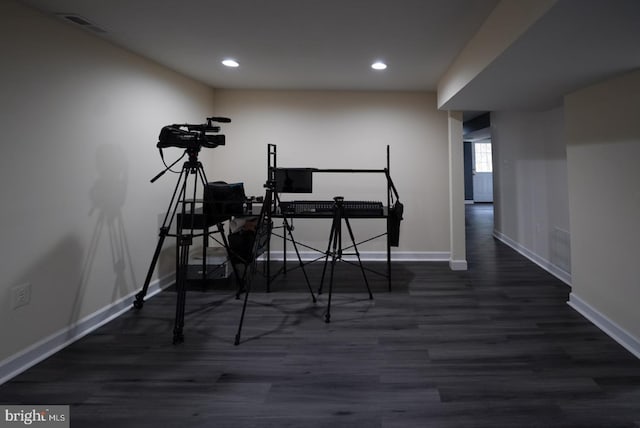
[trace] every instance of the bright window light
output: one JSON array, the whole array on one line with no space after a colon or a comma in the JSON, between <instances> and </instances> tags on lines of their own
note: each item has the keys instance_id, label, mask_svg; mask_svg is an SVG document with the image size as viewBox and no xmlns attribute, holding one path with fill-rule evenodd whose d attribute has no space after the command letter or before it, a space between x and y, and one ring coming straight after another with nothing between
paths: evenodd
<instances>
[{"instance_id":1,"label":"bright window light","mask_svg":"<svg viewBox=\"0 0 640 428\"><path fill-rule=\"evenodd\" d=\"M376 70L383 70L387 68L387 65L383 62L379 61L372 63L371 67Z\"/></svg>"},{"instance_id":2,"label":"bright window light","mask_svg":"<svg viewBox=\"0 0 640 428\"><path fill-rule=\"evenodd\" d=\"M232 59L226 59L222 61L222 64L228 67L230 67L234 68L239 66L239 63L236 61Z\"/></svg>"},{"instance_id":3,"label":"bright window light","mask_svg":"<svg viewBox=\"0 0 640 428\"><path fill-rule=\"evenodd\" d=\"M482 173L480 172L492 173L492 147L490 142L486 143L478 142L474 142L475 168L475 172Z\"/></svg>"}]
</instances>

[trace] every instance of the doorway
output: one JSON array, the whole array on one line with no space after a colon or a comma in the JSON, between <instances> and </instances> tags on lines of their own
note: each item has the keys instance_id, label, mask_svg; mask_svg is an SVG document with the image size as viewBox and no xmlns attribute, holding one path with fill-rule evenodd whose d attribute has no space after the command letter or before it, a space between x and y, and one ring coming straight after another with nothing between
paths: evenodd
<instances>
[{"instance_id":1,"label":"doorway","mask_svg":"<svg viewBox=\"0 0 640 428\"><path fill-rule=\"evenodd\" d=\"M493 176L492 153L492 148L491 139L485 139L472 142L472 164L473 186L473 203L493 203Z\"/></svg>"},{"instance_id":2,"label":"doorway","mask_svg":"<svg viewBox=\"0 0 640 428\"><path fill-rule=\"evenodd\" d=\"M493 176L492 153L491 139L485 137L481 139L464 142L464 184L465 204L482 203L493 203Z\"/></svg>"}]
</instances>

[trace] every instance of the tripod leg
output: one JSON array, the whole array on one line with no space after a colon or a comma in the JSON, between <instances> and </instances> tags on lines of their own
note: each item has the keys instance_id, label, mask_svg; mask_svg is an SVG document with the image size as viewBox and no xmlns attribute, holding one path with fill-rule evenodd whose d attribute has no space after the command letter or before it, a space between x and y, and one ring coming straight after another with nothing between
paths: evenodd
<instances>
[{"instance_id":1,"label":"tripod leg","mask_svg":"<svg viewBox=\"0 0 640 428\"><path fill-rule=\"evenodd\" d=\"M245 270L243 276L243 281L245 289L245 296L237 333L235 337L234 344L239 346L242 328L247 307L248 300L251 289L253 278L257 270L257 260L262 243L262 240L265 235L267 236L267 242L263 244L268 245L268 240L270 238L270 229L271 219L267 211L270 207L271 199L271 193L267 190L259 218L257 223L254 240L249 258L249 262L245 264ZM266 226L267 230L263 230Z\"/></svg>"},{"instance_id":2,"label":"tripod leg","mask_svg":"<svg viewBox=\"0 0 640 428\"><path fill-rule=\"evenodd\" d=\"M193 182L193 194L189 214L190 223L188 229L188 234L184 234L183 224L177 224L177 261L176 272L177 280L176 284L177 292L175 321L173 335L173 344L185 342L183 333L186 298L186 290L189 260L189 252L193 239L195 226L194 222L195 216L195 202L198 179L199 174L195 174ZM186 195L187 181L186 174L178 202L183 201L182 208L182 219L186 218L186 210L184 196ZM195 173L198 173L203 168L199 162ZM203 179L202 174L199 179Z\"/></svg>"},{"instance_id":3,"label":"tripod leg","mask_svg":"<svg viewBox=\"0 0 640 428\"><path fill-rule=\"evenodd\" d=\"M341 219L342 213L339 206L334 208L334 215L330 234L331 256L331 263L329 283L329 292L327 308L325 316L325 322L329 324L331 315L330 315L332 296L334 274L336 262L340 259L342 251L341 228ZM326 261L324 267L326 270ZM328 250L327 256L328 258L329 251Z\"/></svg>"},{"instance_id":4,"label":"tripod leg","mask_svg":"<svg viewBox=\"0 0 640 428\"><path fill-rule=\"evenodd\" d=\"M266 245L266 267L265 265L266 271L266 290L269 294L271 287L271 283L272 279L271 274L271 238L272 230L271 226L270 213L269 215L269 224L268 237Z\"/></svg>"},{"instance_id":5,"label":"tripod leg","mask_svg":"<svg viewBox=\"0 0 640 428\"><path fill-rule=\"evenodd\" d=\"M336 227L332 227L333 235L333 247L332 252L329 282L329 292L328 297L327 310L325 314L325 323L329 323L331 317L330 312L331 308L332 294L333 285L334 273L335 266L338 258L338 248L337 250L338 243L338 239L336 235L340 232L340 226Z\"/></svg>"},{"instance_id":6,"label":"tripod leg","mask_svg":"<svg viewBox=\"0 0 640 428\"><path fill-rule=\"evenodd\" d=\"M325 259L324 261L320 284L318 291L318 294L322 294L323 287L329 256L331 253L332 244L334 236L335 231L337 226L336 223L336 218L334 214L334 216L330 232L330 236L329 236L327 249L325 253Z\"/></svg>"},{"instance_id":7,"label":"tripod leg","mask_svg":"<svg viewBox=\"0 0 640 428\"><path fill-rule=\"evenodd\" d=\"M237 266L232 260L232 255L231 257L232 252L227 238L224 231L224 227L222 223L217 223L217 232L221 235L224 247L227 252L228 258L228 262L231 264L236 282L238 288L236 294L236 299L238 299L243 290L243 281L240 276L238 271Z\"/></svg>"},{"instance_id":8,"label":"tripod leg","mask_svg":"<svg viewBox=\"0 0 640 428\"><path fill-rule=\"evenodd\" d=\"M344 218L349 233L358 262L361 270L366 287L369 295L369 299L373 299L373 297L366 275L360 256L359 252L357 248L355 238L351 227L349 221L347 217Z\"/></svg>"},{"instance_id":9,"label":"tripod leg","mask_svg":"<svg viewBox=\"0 0 640 428\"><path fill-rule=\"evenodd\" d=\"M245 283L247 275L248 267L245 265L243 269L243 273L241 277L239 274L239 270L238 270L236 265L234 263L234 275L236 275L236 280L238 289L237 289L235 297L237 301L238 300L243 292L246 292L246 287Z\"/></svg>"},{"instance_id":10,"label":"tripod leg","mask_svg":"<svg viewBox=\"0 0 640 428\"><path fill-rule=\"evenodd\" d=\"M159 240L156 246L152 260L148 270L142 290L135 295L135 299L132 305L137 309L142 309L144 302L144 298L148 292L148 288L163 246L165 238L169 235L170 227L176 212L180 197L178 191L182 192L187 178L187 170L183 167L173 192L162 226L160 227Z\"/></svg>"},{"instance_id":11,"label":"tripod leg","mask_svg":"<svg viewBox=\"0 0 640 428\"><path fill-rule=\"evenodd\" d=\"M287 248L286 243L287 241L286 236L288 232L291 237L291 230L289 227L287 220L283 216L283 225L285 229L285 231L283 234L283 274L285 274L286 276L287 270Z\"/></svg>"},{"instance_id":12,"label":"tripod leg","mask_svg":"<svg viewBox=\"0 0 640 428\"><path fill-rule=\"evenodd\" d=\"M245 271L243 275L243 281L245 285L245 295L240 319L236 336L235 335L234 345L239 345L240 341L242 328L246 311L248 299L250 292L251 287L252 277L255 271L255 267L256 261L254 260L250 266L248 264L245 268Z\"/></svg>"},{"instance_id":13,"label":"tripod leg","mask_svg":"<svg viewBox=\"0 0 640 428\"><path fill-rule=\"evenodd\" d=\"M176 312L173 336L173 344L182 343L184 340L183 332L186 298L186 284L188 261L190 243L191 237L184 236L180 236L179 257L179 265L177 275L176 290L177 288Z\"/></svg>"},{"instance_id":14,"label":"tripod leg","mask_svg":"<svg viewBox=\"0 0 640 428\"><path fill-rule=\"evenodd\" d=\"M285 228L289 235L294 249L296 253L298 259L299 265L303 273L305 280L314 303L316 302L316 298L314 294L307 274L305 268L305 266L302 260L296 243L293 237L293 235L286 218L284 218ZM286 267L286 261L285 264ZM286 250L285 253L286 255Z\"/></svg>"},{"instance_id":15,"label":"tripod leg","mask_svg":"<svg viewBox=\"0 0 640 428\"><path fill-rule=\"evenodd\" d=\"M207 278L207 252L209 233L209 229L207 225L203 223L203 242L202 265L202 273L201 278L204 290L205 281ZM204 219L203 222L207 222Z\"/></svg>"},{"instance_id":16,"label":"tripod leg","mask_svg":"<svg viewBox=\"0 0 640 428\"><path fill-rule=\"evenodd\" d=\"M155 250L154 253L151 264L149 267L142 290L135 295L135 299L132 305L137 309L141 309L144 304L144 298L147 293L149 285L162 249L164 241L169 232L168 227L162 227L160 230L160 237Z\"/></svg>"},{"instance_id":17,"label":"tripod leg","mask_svg":"<svg viewBox=\"0 0 640 428\"><path fill-rule=\"evenodd\" d=\"M202 269L202 276L201 276L203 287L203 289L206 282L207 277L207 251L209 239L209 226L207 223L204 207L203 208L202 222L203 246ZM198 177L204 191L207 184L207 180L201 163L198 163L197 169L196 171L197 177L194 181L194 192L193 197L195 202L196 198L196 191L198 179Z\"/></svg>"},{"instance_id":18,"label":"tripod leg","mask_svg":"<svg viewBox=\"0 0 640 428\"><path fill-rule=\"evenodd\" d=\"M392 279L391 276L391 249L389 240L389 236L387 233L387 240L386 238L387 244L387 273L388 287L388 291L390 292L392 291L391 286Z\"/></svg>"}]
</instances>

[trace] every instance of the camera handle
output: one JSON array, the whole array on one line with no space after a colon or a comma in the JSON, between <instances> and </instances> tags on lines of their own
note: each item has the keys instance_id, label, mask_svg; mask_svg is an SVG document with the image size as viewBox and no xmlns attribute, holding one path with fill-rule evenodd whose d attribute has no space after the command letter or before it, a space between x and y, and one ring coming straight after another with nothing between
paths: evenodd
<instances>
[{"instance_id":1,"label":"camera handle","mask_svg":"<svg viewBox=\"0 0 640 428\"><path fill-rule=\"evenodd\" d=\"M186 153L186 149L182 156L170 165L168 166L149 181L153 183L159 179L162 176L176 164L183 159ZM162 158L164 164L164 159L163 152L162 148L159 148L161 158Z\"/></svg>"},{"instance_id":2,"label":"camera handle","mask_svg":"<svg viewBox=\"0 0 640 428\"><path fill-rule=\"evenodd\" d=\"M165 164L166 168L163 170L150 180L151 183L153 183L161 177L168 171L176 164L182 160L187 153L189 156L186 166L192 173L198 166L198 154L200 150L200 146L195 148L187 148L182 155L178 159L168 166L166 166L164 159L163 153L163 149L159 148L160 155L163 162Z\"/></svg>"}]
</instances>

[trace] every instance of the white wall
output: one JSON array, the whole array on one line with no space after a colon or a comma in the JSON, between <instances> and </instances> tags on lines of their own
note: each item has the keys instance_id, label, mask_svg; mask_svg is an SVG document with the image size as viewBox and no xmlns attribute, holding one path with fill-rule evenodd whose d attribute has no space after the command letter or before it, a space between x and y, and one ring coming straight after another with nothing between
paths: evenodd
<instances>
[{"instance_id":1,"label":"white wall","mask_svg":"<svg viewBox=\"0 0 640 428\"><path fill-rule=\"evenodd\" d=\"M567 171L563 124L563 111L560 107L544 112L495 112L491 114L491 131L494 161L494 219L496 236L520 251L566 282L571 281Z\"/></svg>"},{"instance_id":2,"label":"white wall","mask_svg":"<svg viewBox=\"0 0 640 428\"><path fill-rule=\"evenodd\" d=\"M638 269L640 258L640 169L637 162L640 157L640 129L637 124L640 113L640 70L584 89L565 97L571 226L572 270L573 284L570 302L579 307L583 313L591 311L595 322L617 332L618 338L633 344L636 354L640 357L640 275Z\"/></svg>"},{"instance_id":3,"label":"white wall","mask_svg":"<svg viewBox=\"0 0 640 428\"><path fill-rule=\"evenodd\" d=\"M184 78L57 20L40 14L8 0L0 4L0 53L3 61L0 70L0 124L2 144L0 159L0 193L2 200L0 219L3 253L0 261L0 361L13 355L140 289L157 240L159 214L167 207L176 177L165 177L154 185L148 180L162 168L155 146L161 126L174 122L201 121L211 113L213 92L207 87ZM12 287L26 283L31 284L32 293L30 305L13 310L10 304ZM174 270L169 255L164 273Z\"/></svg>"},{"instance_id":4,"label":"white wall","mask_svg":"<svg viewBox=\"0 0 640 428\"><path fill-rule=\"evenodd\" d=\"M436 96L431 93L376 92L262 91L218 90L215 94L216 114L230 116L233 122L224 128L228 144L206 152L203 157L209 180L244 181L247 194L262 194L267 171L267 143L277 144L279 167L352 168L384 168L386 164L386 144L391 148L391 174L405 207L405 219L401 226L400 247L394 250L394 258L448 259L450 248L449 234L448 147L447 112L436 110ZM282 195L282 198L307 198L329 199L338 194L350 199L386 200L384 175L330 175L314 174L314 195ZM296 220L296 238L321 248L326 246L330 222ZM385 223L377 220L352 221L357 236L367 236L385 231ZM386 251L383 239L362 248L370 252Z\"/></svg>"}]
</instances>

